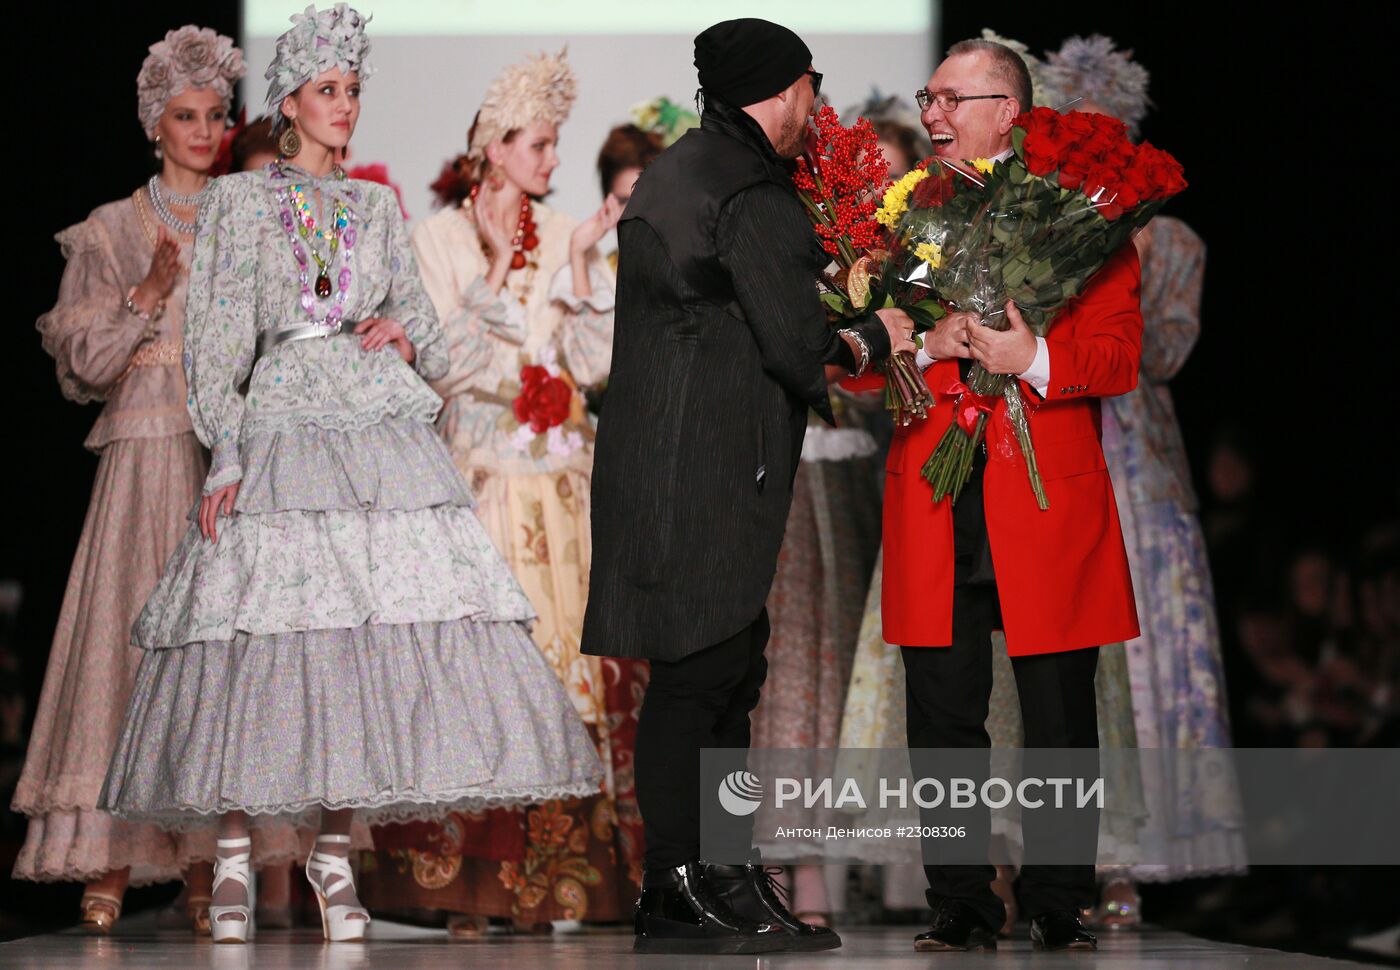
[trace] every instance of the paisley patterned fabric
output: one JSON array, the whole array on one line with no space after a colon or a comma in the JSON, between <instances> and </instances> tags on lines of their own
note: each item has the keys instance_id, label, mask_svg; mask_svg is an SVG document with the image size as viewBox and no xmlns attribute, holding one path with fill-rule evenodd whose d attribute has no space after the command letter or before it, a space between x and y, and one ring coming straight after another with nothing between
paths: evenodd
<instances>
[{"instance_id":1,"label":"paisley patterned fabric","mask_svg":"<svg viewBox=\"0 0 1400 970\"><path fill-rule=\"evenodd\" d=\"M394 195L380 185L334 177L320 179L276 163L264 171L219 179L201 210L192 265L185 339L190 418L214 458L205 493L246 480L248 491L209 542L192 520L135 626L135 643L146 650L100 803L115 814L179 828L236 808L257 815L301 814L317 806L365 808L373 820L433 817L457 808L523 804L596 791L601 774L597 754L564 689L529 639L530 603L485 533L443 443L430 431L438 400L422 378L440 376L448 364L435 312L422 286ZM401 322L418 353L411 368L392 345L367 353L356 339L340 336L284 342L259 358L259 334L313 320L352 324L374 316ZM292 182L327 216L343 206L347 221L325 271L337 281L328 296L315 296L301 272L311 241L298 237L286 200Z\"/></svg>"}]
</instances>

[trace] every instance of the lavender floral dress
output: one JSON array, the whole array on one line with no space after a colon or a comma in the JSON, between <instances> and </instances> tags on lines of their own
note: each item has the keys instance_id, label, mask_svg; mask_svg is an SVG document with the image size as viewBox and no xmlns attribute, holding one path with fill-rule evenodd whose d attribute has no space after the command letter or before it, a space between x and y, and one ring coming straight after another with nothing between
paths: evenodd
<instances>
[{"instance_id":1,"label":"lavender floral dress","mask_svg":"<svg viewBox=\"0 0 1400 970\"><path fill-rule=\"evenodd\" d=\"M1159 216L1147 227L1142 264L1143 345L1139 381L1134 392L1103 402L1103 447L1112 477L1132 573L1142 636L1125 644L1138 747L1185 751L1232 745L1219 637L1211 578L1184 446L1168 386L1189 355L1200 333L1200 300L1205 253L1201 239L1183 221ZM1146 761L1142 780L1148 815L1137 837L1145 864L1132 866L1130 877L1143 881L1169 881L1188 877L1242 871L1245 866L1242 820L1233 787L1180 773L1190 764L1206 771L1205 762L1189 759Z\"/></svg>"},{"instance_id":2,"label":"lavender floral dress","mask_svg":"<svg viewBox=\"0 0 1400 970\"><path fill-rule=\"evenodd\" d=\"M524 803L595 792L601 775L598 759L570 699L528 635L533 609L471 510L475 502L432 425L440 400L424 381L443 374L448 360L438 321L423 288L393 193L379 185L275 165L218 180L201 210L191 270L185 341L190 417L213 456L204 494L241 481L233 517L219 519L217 542L206 542L193 520L135 626L134 642L145 651L101 802L112 813L179 825L197 816L238 809L255 814L301 813L316 806L365 808L371 820L433 816L458 807ZM346 330L373 316L401 322L418 355L410 367L391 346L370 353L345 334L288 341L257 351L265 332L315 323ZM322 287L291 213L293 184L330 222L338 211L345 222L336 251L318 241L332 286Z\"/></svg>"}]
</instances>

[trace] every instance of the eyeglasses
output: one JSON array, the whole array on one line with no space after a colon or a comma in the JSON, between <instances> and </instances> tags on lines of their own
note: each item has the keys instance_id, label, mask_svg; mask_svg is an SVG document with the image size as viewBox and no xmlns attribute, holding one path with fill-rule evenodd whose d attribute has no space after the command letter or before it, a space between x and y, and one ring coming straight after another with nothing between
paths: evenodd
<instances>
[{"instance_id":1,"label":"eyeglasses","mask_svg":"<svg viewBox=\"0 0 1400 970\"><path fill-rule=\"evenodd\" d=\"M820 97L820 93L823 77L822 73L807 69L804 73L812 79L813 96L816 98Z\"/></svg>"},{"instance_id":2,"label":"eyeglasses","mask_svg":"<svg viewBox=\"0 0 1400 970\"><path fill-rule=\"evenodd\" d=\"M961 102L965 101L991 99L1007 99L1011 96L1003 94L977 95L964 96L948 92L931 92L926 89L921 89L915 93L914 98L921 110L926 110L930 104L936 102L941 110L950 113L956 110Z\"/></svg>"}]
</instances>

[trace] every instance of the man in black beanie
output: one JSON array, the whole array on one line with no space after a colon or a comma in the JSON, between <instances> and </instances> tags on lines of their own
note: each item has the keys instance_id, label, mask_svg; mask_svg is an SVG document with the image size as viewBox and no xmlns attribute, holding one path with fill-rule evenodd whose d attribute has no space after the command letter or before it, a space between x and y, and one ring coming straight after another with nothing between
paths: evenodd
<instances>
[{"instance_id":1,"label":"man in black beanie","mask_svg":"<svg viewBox=\"0 0 1400 970\"><path fill-rule=\"evenodd\" d=\"M831 929L801 923L788 912L756 857L749 866L704 865L699 858L700 753L703 748L748 748L750 718L766 674L767 600L783 535L809 407L833 424L827 382L878 365L894 350L913 352L911 319L900 310L880 310L837 332L828 324L814 283L827 261L793 188L786 162L799 154L820 83L806 44L790 30L759 19L718 23L695 38L695 60L703 98L702 121L643 172L619 225L619 262L614 347L608 394L597 437L592 492L593 561L581 649L588 654L651 659L651 678L640 716L634 770L646 841L646 869L636 917L638 951L752 953L778 949L825 949L841 944Z\"/></svg>"}]
</instances>

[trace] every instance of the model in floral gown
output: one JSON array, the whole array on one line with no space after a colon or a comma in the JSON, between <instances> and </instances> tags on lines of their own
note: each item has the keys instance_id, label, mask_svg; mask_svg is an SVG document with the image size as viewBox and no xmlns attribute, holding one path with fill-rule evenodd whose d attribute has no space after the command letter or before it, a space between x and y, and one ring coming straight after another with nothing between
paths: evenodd
<instances>
[{"instance_id":1,"label":"model in floral gown","mask_svg":"<svg viewBox=\"0 0 1400 970\"><path fill-rule=\"evenodd\" d=\"M98 208L84 221L57 235L67 262L57 304L37 322L45 348L56 360L60 389L70 401L106 403L85 444L100 456L93 492L60 613L29 749L12 807L30 818L26 839L15 862L15 878L43 881L82 881L88 885L82 901L83 926L90 932L106 933L119 916L125 887L181 878L190 875L189 909L196 928L207 933L210 869L214 854L213 825L177 837L152 825L120 821L96 807L142 652L130 644L130 629L187 525L186 516L206 475L207 461L185 408L185 381L180 365L189 259L197 204L205 195L236 82L245 73L241 53L229 38L190 24L170 32L150 49L137 80L139 118L159 160L160 172L129 196ZM254 846L254 863L285 861L297 852L296 834L289 825L263 829Z\"/></svg>"},{"instance_id":2,"label":"model in floral gown","mask_svg":"<svg viewBox=\"0 0 1400 970\"><path fill-rule=\"evenodd\" d=\"M198 511L135 626L135 641L145 652L101 801L113 813L177 828L216 814L220 825L211 921L215 941L245 942L252 930L248 859L249 818L321 815L321 833L306 865L328 940L361 940L369 918L356 896L347 835L356 809L373 820L431 817L459 807L531 803L595 791L600 777L597 756L568 697L528 636L533 609L473 513L473 498L431 425L441 402L426 382L447 369L446 342L421 282L394 193L378 184L347 179L334 164L359 119L361 83L370 75L363 18L344 4L295 16L267 73L284 157L263 171L220 178L201 207L190 277L184 356L191 421L213 457Z\"/></svg>"},{"instance_id":3,"label":"model in floral gown","mask_svg":"<svg viewBox=\"0 0 1400 970\"><path fill-rule=\"evenodd\" d=\"M446 910L454 936L478 935L492 916L541 931L557 919L616 920L629 914L640 887L641 831L632 778L632 755L638 709L648 669L641 662L580 656L579 647L591 559L589 506L593 434L580 389L605 379L610 361L614 279L595 245L617 220L621 208L614 196L582 224L540 203L558 160L554 144L574 98L575 80L563 54L538 56L511 67L492 84L470 131L468 156L453 167L461 198L416 227L412 240L428 292L443 322L450 364L433 385L445 399L439 428L478 500L477 514L538 612L534 641L575 704L607 769L603 785L592 798L519 810L455 814L436 824L383 827L375 833L378 852L365 876L366 897L376 906Z\"/></svg>"}]
</instances>

